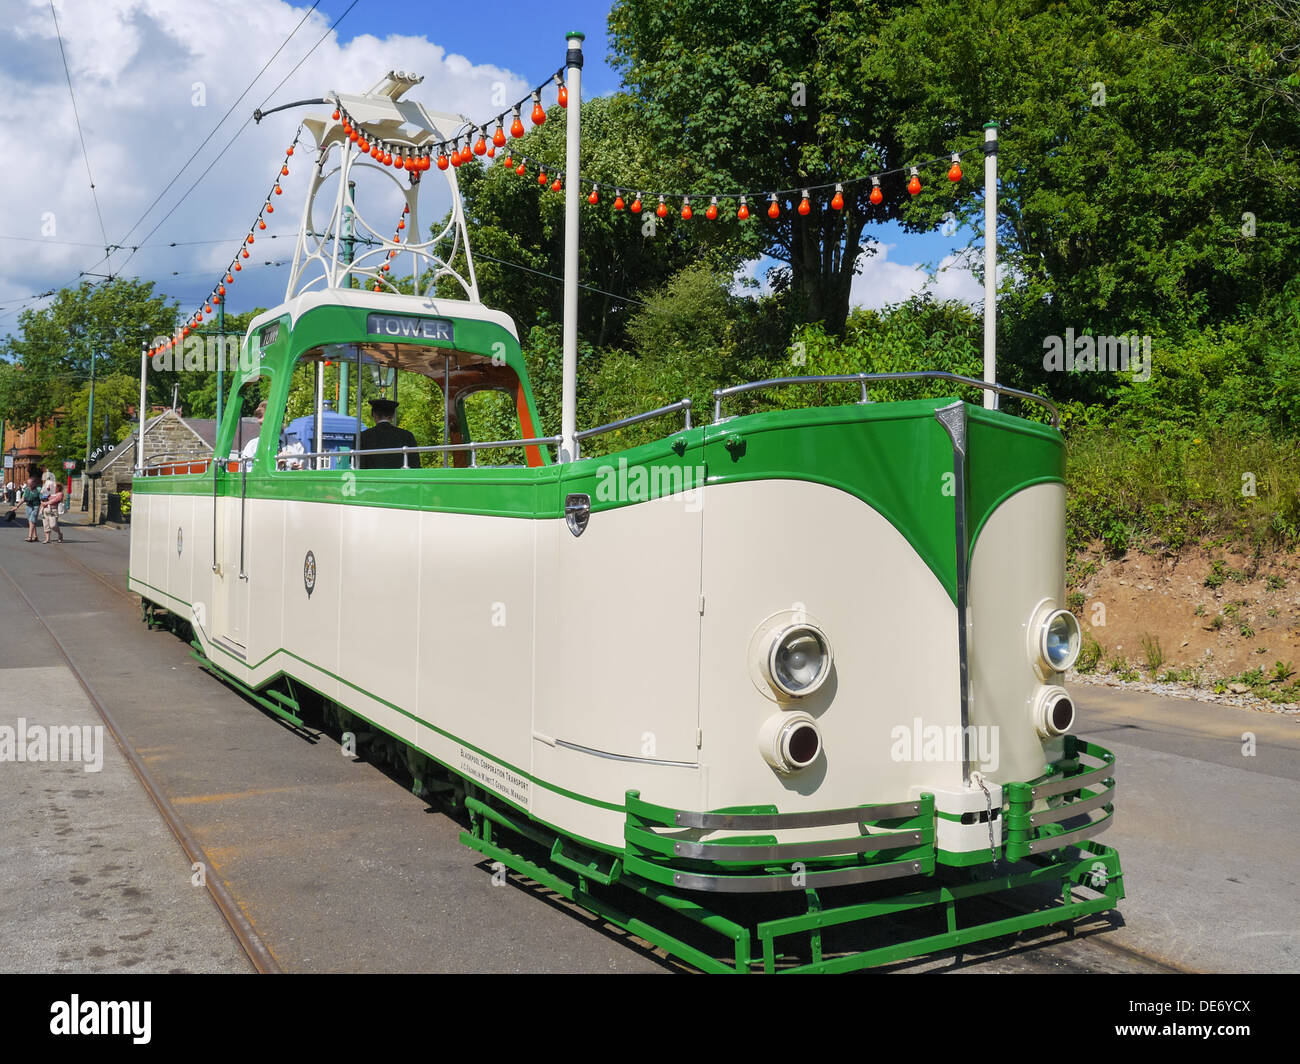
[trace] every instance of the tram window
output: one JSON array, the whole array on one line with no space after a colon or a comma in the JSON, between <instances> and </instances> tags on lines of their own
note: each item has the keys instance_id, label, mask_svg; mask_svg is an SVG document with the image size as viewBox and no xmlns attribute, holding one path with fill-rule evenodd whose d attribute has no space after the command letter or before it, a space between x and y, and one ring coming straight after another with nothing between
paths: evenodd
<instances>
[{"instance_id":1,"label":"tram window","mask_svg":"<svg viewBox=\"0 0 1300 1064\"><path fill-rule=\"evenodd\" d=\"M459 395L457 405L463 433L473 442L512 440L520 438L519 421L514 397L503 388L484 388ZM526 464L523 448L484 448L473 452L472 464L479 466L522 466Z\"/></svg>"},{"instance_id":2,"label":"tram window","mask_svg":"<svg viewBox=\"0 0 1300 1064\"><path fill-rule=\"evenodd\" d=\"M372 399L388 399L399 403L394 424L413 433L416 447L442 444L443 410L442 390L429 376L394 369L364 355L359 359L357 345L340 345L314 349L301 357L292 372L280 435L277 469L353 469L362 434L376 424L371 408ZM416 453L405 456L406 467L440 464L440 456ZM320 439L317 446L316 420L318 367L322 409ZM404 457L397 454L394 466L400 468ZM375 462L361 464L361 468L380 466Z\"/></svg>"},{"instance_id":3,"label":"tram window","mask_svg":"<svg viewBox=\"0 0 1300 1064\"><path fill-rule=\"evenodd\" d=\"M232 438L229 459L242 461L244 469L250 468L257 450L269 393L270 378L259 376L247 380L242 384L235 398L240 414Z\"/></svg>"},{"instance_id":4,"label":"tram window","mask_svg":"<svg viewBox=\"0 0 1300 1064\"><path fill-rule=\"evenodd\" d=\"M280 437L277 467L284 470L300 468L419 468L523 465L536 457L519 448L472 450L465 443L515 439L532 434L521 431L518 410L520 383L514 370L477 353L415 344L366 342L323 346L304 353L293 371ZM392 430L368 433L378 422L370 402L376 398L397 403ZM358 456L353 451L387 450L411 445L418 448L452 445L455 450ZM316 417L318 386L322 410L319 448L317 444Z\"/></svg>"}]
</instances>

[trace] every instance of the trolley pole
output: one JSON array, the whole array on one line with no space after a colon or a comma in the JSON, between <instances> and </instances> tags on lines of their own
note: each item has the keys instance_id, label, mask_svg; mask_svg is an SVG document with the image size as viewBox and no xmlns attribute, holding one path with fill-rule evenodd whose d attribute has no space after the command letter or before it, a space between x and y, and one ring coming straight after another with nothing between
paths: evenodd
<instances>
[{"instance_id":1,"label":"trolley pole","mask_svg":"<svg viewBox=\"0 0 1300 1064\"><path fill-rule=\"evenodd\" d=\"M136 444L136 467L137 475L142 475L143 465L143 440L146 417L146 381L148 365L148 345L145 341L142 345L138 415L138 426ZM218 392L218 402L220 402L220 397Z\"/></svg>"},{"instance_id":2,"label":"trolley pole","mask_svg":"<svg viewBox=\"0 0 1300 1064\"><path fill-rule=\"evenodd\" d=\"M562 420L559 462L568 462L576 459L576 393L580 191L580 139L582 43L585 38L583 33L575 31L567 34L566 77L568 99L567 104L565 182L566 207L565 212L565 251L563 323Z\"/></svg>"},{"instance_id":3,"label":"trolley pole","mask_svg":"<svg viewBox=\"0 0 1300 1064\"><path fill-rule=\"evenodd\" d=\"M996 304L997 282L997 174L998 126L995 121L985 124L985 233L984 364L984 379L986 383L996 383ZM991 390L985 390L983 406L987 409L998 409L998 394Z\"/></svg>"}]
</instances>

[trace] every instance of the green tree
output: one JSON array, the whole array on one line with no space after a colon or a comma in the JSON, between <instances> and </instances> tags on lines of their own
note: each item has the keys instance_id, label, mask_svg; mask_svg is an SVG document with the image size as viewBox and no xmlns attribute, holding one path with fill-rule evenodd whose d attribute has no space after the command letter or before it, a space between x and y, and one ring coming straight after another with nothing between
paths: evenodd
<instances>
[{"instance_id":1,"label":"green tree","mask_svg":"<svg viewBox=\"0 0 1300 1064\"><path fill-rule=\"evenodd\" d=\"M638 307L639 293L651 290L691 263L702 261L717 269L732 271L746 258L757 256L758 248L730 226L712 227L701 223L663 222L653 216L650 202L640 215L613 210L613 184L651 188L666 179L662 154L627 95L618 94L584 101L582 117L583 179L598 182L598 205L582 204L579 276L586 288L579 295L579 336L597 348L622 344L629 315ZM496 152L499 165L509 156L516 166L524 156L531 162L525 177L502 165L462 167L458 174L474 255L481 301L511 315L523 336L536 325L561 320L565 196L538 184L533 162L546 166L549 180L562 170L565 157L565 111L553 106L547 122ZM439 291L450 298L459 295L459 285L444 278ZM647 220L654 220L653 235L647 234Z\"/></svg>"},{"instance_id":2,"label":"green tree","mask_svg":"<svg viewBox=\"0 0 1300 1064\"><path fill-rule=\"evenodd\" d=\"M888 88L899 138L928 151L939 151L992 116L1000 122L999 258L1009 267L1001 304L1000 346L1008 355L1009 380L1088 400L1104 397L1116 387L1098 374L1047 377L1042 368L1043 339L1067 328L1102 335L1163 332L1175 338L1248 312L1284 286L1300 253L1300 219L1293 204L1300 180L1300 113L1286 95L1296 85L1300 24L1246 17L1216 0L1067 0L1047 6L1034 0L921 0L879 27L858 26L865 78ZM967 221L980 226L982 200L965 196L954 208ZM1271 6L1293 8L1292 0L1251 0L1241 6L1256 14ZM916 209L937 211L922 194Z\"/></svg>"},{"instance_id":3,"label":"green tree","mask_svg":"<svg viewBox=\"0 0 1300 1064\"><path fill-rule=\"evenodd\" d=\"M914 158L918 146L899 136L892 97L863 72L865 56L874 51L880 26L906 5L900 0L774 3L749 0L720 4L707 0L618 0L608 19L615 61L637 97L637 113L664 157L660 167L675 188L797 190L900 166ZM934 224L931 216L914 213L905 191L906 175L889 177L883 203L873 207L868 184L846 185L842 211L829 207L829 187L810 199L810 214L797 213L798 192L780 202L780 219L766 218L767 201L751 203L747 230L767 255L788 264L789 309L795 322L822 322L831 334L842 334L849 310L850 289L864 245L874 244L865 227L895 219L910 227ZM733 196L724 205L732 226L737 204Z\"/></svg>"},{"instance_id":4,"label":"green tree","mask_svg":"<svg viewBox=\"0 0 1300 1064\"><path fill-rule=\"evenodd\" d=\"M99 284L84 282L77 287L60 290L45 309L23 311L18 320L18 333L7 338L0 349L0 415L13 425L26 426L52 420L57 410L66 409L91 376L92 354L96 378L109 378L116 374L136 378L136 393L132 402L137 402L141 345L171 331L174 311L162 296L154 294L153 282L119 278ZM170 402L172 381L151 375L150 399ZM97 388L95 409L99 410L99 393ZM81 441L85 443L83 419Z\"/></svg>"}]
</instances>

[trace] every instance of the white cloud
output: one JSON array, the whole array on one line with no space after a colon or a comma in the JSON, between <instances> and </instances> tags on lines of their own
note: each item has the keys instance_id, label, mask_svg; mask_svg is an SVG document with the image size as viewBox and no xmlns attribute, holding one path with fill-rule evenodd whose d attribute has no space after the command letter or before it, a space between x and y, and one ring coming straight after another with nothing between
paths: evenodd
<instances>
[{"instance_id":1,"label":"white cloud","mask_svg":"<svg viewBox=\"0 0 1300 1064\"><path fill-rule=\"evenodd\" d=\"M330 17L314 11L194 162L128 239L127 231L303 16L305 9L279 0L230 0L214 5L184 0L58 0L59 21L103 218L110 242L138 243L205 169L212 170L123 271L155 280L189 312L229 262L259 207L306 107L290 110L249 125L218 162L214 158L246 118L271 95L277 83L326 31ZM0 234L26 241L0 241L0 334L14 329L13 300L71 281L103 255L100 226L96 218L48 3L30 0L0 26L0 88L11 120L6 182L7 213ZM328 93L365 91L392 68L423 73L425 82L407 94L433 111L467 114L480 121L501 109L492 103L493 83L504 82L509 101L527 92L527 76L453 55L425 37L360 35L342 45L333 32L271 98L269 106ZM249 263L290 259L311 156L300 147L272 223ZM230 295L233 310L280 301L288 270L247 269ZM401 208L394 188L392 218L375 193L377 227L390 226ZM448 200L421 203L423 221L440 216ZM166 242L215 239L223 242L171 249ZM206 106L192 106L197 81L206 87ZM53 211L56 233L41 233L44 213ZM110 260L116 269L126 260L121 251Z\"/></svg>"},{"instance_id":2,"label":"white cloud","mask_svg":"<svg viewBox=\"0 0 1300 1064\"><path fill-rule=\"evenodd\" d=\"M947 255L932 269L917 261L909 265L891 260L890 256L897 248L897 244L878 244L876 254L861 258L861 271L853 280L850 295L850 305L875 309L902 302L927 290L939 301L953 300L972 305L982 305L984 296L983 287L967 267L967 252L958 252Z\"/></svg>"}]
</instances>

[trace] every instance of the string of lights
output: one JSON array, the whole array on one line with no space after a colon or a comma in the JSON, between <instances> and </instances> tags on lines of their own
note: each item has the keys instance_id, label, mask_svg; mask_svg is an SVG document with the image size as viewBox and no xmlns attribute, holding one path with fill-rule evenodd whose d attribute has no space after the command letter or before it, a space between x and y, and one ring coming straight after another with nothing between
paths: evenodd
<instances>
[{"instance_id":1,"label":"string of lights","mask_svg":"<svg viewBox=\"0 0 1300 1064\"><path fill-rule=\"evenodd\" d=\"M357 125L336 95L332 119L342 123L343 134L362 152L383 165L417 172L429 170L435 164L441 170L460 166L479 156L495 157L496 149L507 145L505 121L510 114L510 137L521 138L526 133L520 110L531 98L533 104L530 118L536 127L546 122L546 111L541 102L541 93L552 84L558 85L557 104L567 108L567 89L563 82L562 71L557 71L528 94L497 115L479 123L470 123L470 128L454 137L419 146L374 137L363 126ZM489 135L489 127L494 124L495 128Z\"/></svg>"},{"instance_id":2,"label":"string of lights","mask_svg":"<svg viewBox=\"0 0 1300 1064\"><path fill-rule=\"evenodd\" d=\"M204 317L215 314L227 296L227 286L235 283L235 275L242 272L244 262L250 258L250 248L255 244L257 233L267 228L265 216L275 213L274 198L283 194L281 179L290 175L289 161L293 157L302 135L304 126L300 125L292 142L286 150L278 171L250 228L225 271L224 276L211 290L201 306L190 315L171 338L160 342L151 348L151 354L181 345L191 332L202 324Z\"/></svg>"},{"instance_id":3,"label":"string of lights","mask_svg":"<svg viewBox=\"0 0 1300 1064\"><path fill-rule=\"evenodd\" d=\"M679 214L684 221L694 218L696 204L708 200L703 214L709 220L716 220L723 212L723 204L734 203L736 216L742 222L752 216L751 203L767 202L766 215L774 221L782 216L782 202L799 215L809 215L813 208L813 196L831 190L827 205L838 212L844 208L844 189L870 182L869 202L878 207L884 202L883 180L907 174L906 190L913 197L922 191L921 171L940 164L947 165L947 179L955 185L963 179L961 159L975 149L967 149L860 176L775 190L682 192L645 191L633 184L610 185L590 180L580 180L580 187L591 190L585 198L589 205L599 205L603 195L613 195L612 210L641 214L647 201L656 202L654 213L663 220L672 212L668 203L680 203ZM532 157L507 155L501 162L519 176L536 174L538 186L557 192L563 189L564 171L551 169L542 161Z\"/></svg>"}]
</instances>

